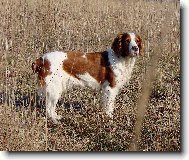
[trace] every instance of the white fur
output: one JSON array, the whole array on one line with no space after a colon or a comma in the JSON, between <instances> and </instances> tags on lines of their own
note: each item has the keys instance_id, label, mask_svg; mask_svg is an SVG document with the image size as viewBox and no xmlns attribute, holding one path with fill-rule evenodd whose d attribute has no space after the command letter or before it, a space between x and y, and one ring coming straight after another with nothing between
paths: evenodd
<instances>
[{"instance_id":1,"label":"white fur","mask_svg":"<svg viewBox=\"0 0 189 160\"><path fill-rule=\"evenodd\" d=\"M130 37L131 37L131 41L129 45L129 49L131 54L131 56L135 56L136 53L138 56L139 52L139 49L135 40L135 33L129 33ZM132 48L134 46L138 48L138 51L133 51Z\"/></svg>"},{"instance_id":2,"label":"white fur","mask_svg":"<svg viewBox=\"0 0 189 160\"><path fill-rule=\"evenodd\" d=\"M46 86L45 90L46 92L46 100L47 112L48 114L53 120L56 123L58 119L62 118L56 114L55 109L57 103L59 98L60 98L61 94L74 86L78 86L85 87L87 86L92 88L96 90L101 90L102 94L102 103L106 113L111 117L112 117L114 106L115 99L120 90L126 82L128 82L131 76L134 65L136 60L136 56L132 56L124 57L126 58L116 56L116 55L112 49L110 48L111 49L107 49L110 65L112 69L115 76L116 83L115 87L111 88L108 81L106 81L101 85L88 73L77 75L80 79L80 80L70 75L66 72L63 70L63 66L62 66L65 59L67 59L67 53L61 52L54 52L48 53L43 56L43 59L48 59L51 65L50 66L50 72L53 73L49 75L45 78ZM137 42L134 42L134 34L130 33L131 39L131 46L135 46Z\"/></svg>"},{"instance_id":3,"label":"white fur","mask_svg":"<svg viewBox=\"0 0 189 160\"><path fill-rule=\"evenodd\" d=\"M87 86L92 88L92 89L96 90L100 89L100 84L96 81L98 80L95 80L92 76L91 77L89 73L84 73L86 74L80 75L78 76L83 83L84 85L82 86Z\"/></svg>"},{"instance_id":4,"label":"white fur","mask_svg":"<svg viewBox=\"0 0 189 160\"><path fill-rule=\"evenodd\" d=\"M116 75L116 81L118 84L118 86L116 87L120 88L130 79L132 72L136 59L136 57L131 57L129 56L125 58L118 58L115 54L114 52L111 48L107 50L109 54L109 57L110 63L115 75Z\"/></svg>"},{"instance_id":5,"label":"white fur","mask_svg":"<svg viewBox=\"0 0 189 160\"><path fill-rule=\"evenodd\" d=\"M119 92L119 91L123 86L125 84L128 82L131 76L132 72L136 59L136 57L132 57L128 56L127 58L118 58L115 54L114 52L111 48L107 50L110 63L114 73L116 81L116 87L112 88L109 85L109 83L105 82L102 87L102 98L104 106L105 112L111 117L112 117L114 106L114 102L116 97Z\"/></svg>"}]
</instances>

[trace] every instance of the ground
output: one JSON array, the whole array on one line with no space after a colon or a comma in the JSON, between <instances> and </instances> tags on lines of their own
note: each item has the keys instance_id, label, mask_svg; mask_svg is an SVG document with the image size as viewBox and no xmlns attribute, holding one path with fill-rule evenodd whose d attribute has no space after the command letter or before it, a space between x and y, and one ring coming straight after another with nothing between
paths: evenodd
<instances>
[{"instance_id":1,"label":"ground","mask_svg":"<svg viewBox=\"0 0 189 160\"><path fill-rule=\"evenodd\" d=\"M135 134L135 126L139 108L144 107L144 113L140 113L143 118L138 146L138 151L181 151L180 132L180 9L179 2L175 1L149 1L145 0L137 1L109 0L101 1L83 0L73 1L43 0L39 2L37 0L13 1L15 2L2 0L0 7L0 15L1 19L0 30L0 124L0 150L17 151L43 151L47 150L56 151L129 151L131 143ZM64 51L71 50L73 51L78 50L83 52L102 51L110 47L113 40L118 33L130 31L140 34L143 39L144 45L144 57L140 57L137 61L131 80L121 91L116 100L116 108L114 114L114 121L112 125L113 129L109 129L106 116L103 112L99 102L100 98L100 94L94 92L88 88L84 89L76 88L63 94L56 111L64 117L59 125L54 125L50 119L46 119L45 109L32 108L35 106L36 99L37 78L31 69L32 62L41 55L46 52L57 50ZM45 106L42 102L38 106ZM147 97L141 99L146 93ZM147 77L152 77L149 82Z\"/></svg>"}]
</instances>

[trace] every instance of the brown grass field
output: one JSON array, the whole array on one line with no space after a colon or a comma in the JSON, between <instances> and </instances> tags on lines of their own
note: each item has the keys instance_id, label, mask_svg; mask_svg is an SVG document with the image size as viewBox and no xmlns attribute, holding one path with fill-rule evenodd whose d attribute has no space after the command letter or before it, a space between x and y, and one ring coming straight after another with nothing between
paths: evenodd
<instances>
[{"instance_id":1,"label":"brown grass field","mask_svg":"<svg viewBox=\"0 0 189 160\"><path fill-rule=\"evenodd\" d=\"M181 151L180 105L180 6L179 1L169 0L126 0L95 0L40 0L0 0L0 103L0 150L7 151L133 151ZM123 88L116 100L116 108L114 114L113 130L109 129L105 116L99 104L100 95L87 88L83 89L77 88L69 91L63 95L57 108L57 112L63 116L62 124L55 125L46 117L44 104L40 103L36 109L37 102L36 98L37 80L37 76L32 72L31 67L32 62L41 55L46 52L57 50L78 50L86 52L97 51L103 51L111 46L114 37L120 32L126 32L131 31L140 34L144 42L145 56L139 58L136 65L131 79L128 85Z\"/></svg>"}]
</instances>

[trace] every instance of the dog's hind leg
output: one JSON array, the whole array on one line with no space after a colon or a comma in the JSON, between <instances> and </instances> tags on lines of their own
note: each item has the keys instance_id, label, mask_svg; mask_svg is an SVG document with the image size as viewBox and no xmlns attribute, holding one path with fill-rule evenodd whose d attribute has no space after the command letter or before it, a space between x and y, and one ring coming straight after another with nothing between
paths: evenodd
<instances>
[{"instance_id":1,"label":"dog's hind leg","mask_svg":"<svg viewBox=\"0 0 189 160\"><path fill-rule=\"evenodd\" d=\"M53 122L56 123L57 123L57 120L59 120L63 117L61 115L57 115L56 111L54 110L56 110L56 106L58 101L61 96L62 92L61 84L59 85L55 84L58 86L56 88L54 84L50 84L52 85L47 86L46 97L46 106L47 112L49 117L52 118Z\"/></svg>"}]
</instances>

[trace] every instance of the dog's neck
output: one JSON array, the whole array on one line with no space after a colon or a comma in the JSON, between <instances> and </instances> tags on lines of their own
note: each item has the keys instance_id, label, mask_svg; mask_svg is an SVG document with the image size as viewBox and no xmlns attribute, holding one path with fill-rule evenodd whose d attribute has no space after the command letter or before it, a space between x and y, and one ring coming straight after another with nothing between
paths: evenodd
<instances>
[{"instance_id":1,"label":"dog's neck","mask_svg":"<svg viewBox=\"0 0 189 160\"><path fill-rule=\"evenodd\" d=\"M119 79L119 82L123 82L119 84L121 85L120 86L124 85L127 81L128 82L132 74L132 71L134 67L136 60L137 57L133 57L129 56L125 57L117 56L111 48L107 50L109 57L110 65L117 79Z\"/></svg>"},{"instance_id":2,"label":"dog's neck","mask_svg":"<svg viewBox=\"0 0 189 160\"><path fill-rule=\"evenodd\" d=\"M129 68L127 67L131 68L133 67L136 61L136 57L137 59L136 55L135 57L127 56L125 57L119 56L116 54L115 53L113 50L114 49L108 48L110 49L107 49L109 60L111 64L112 68L113 68L120 65L125 66L124 68L127 69Z\"/></svg>"}]
</instances>

